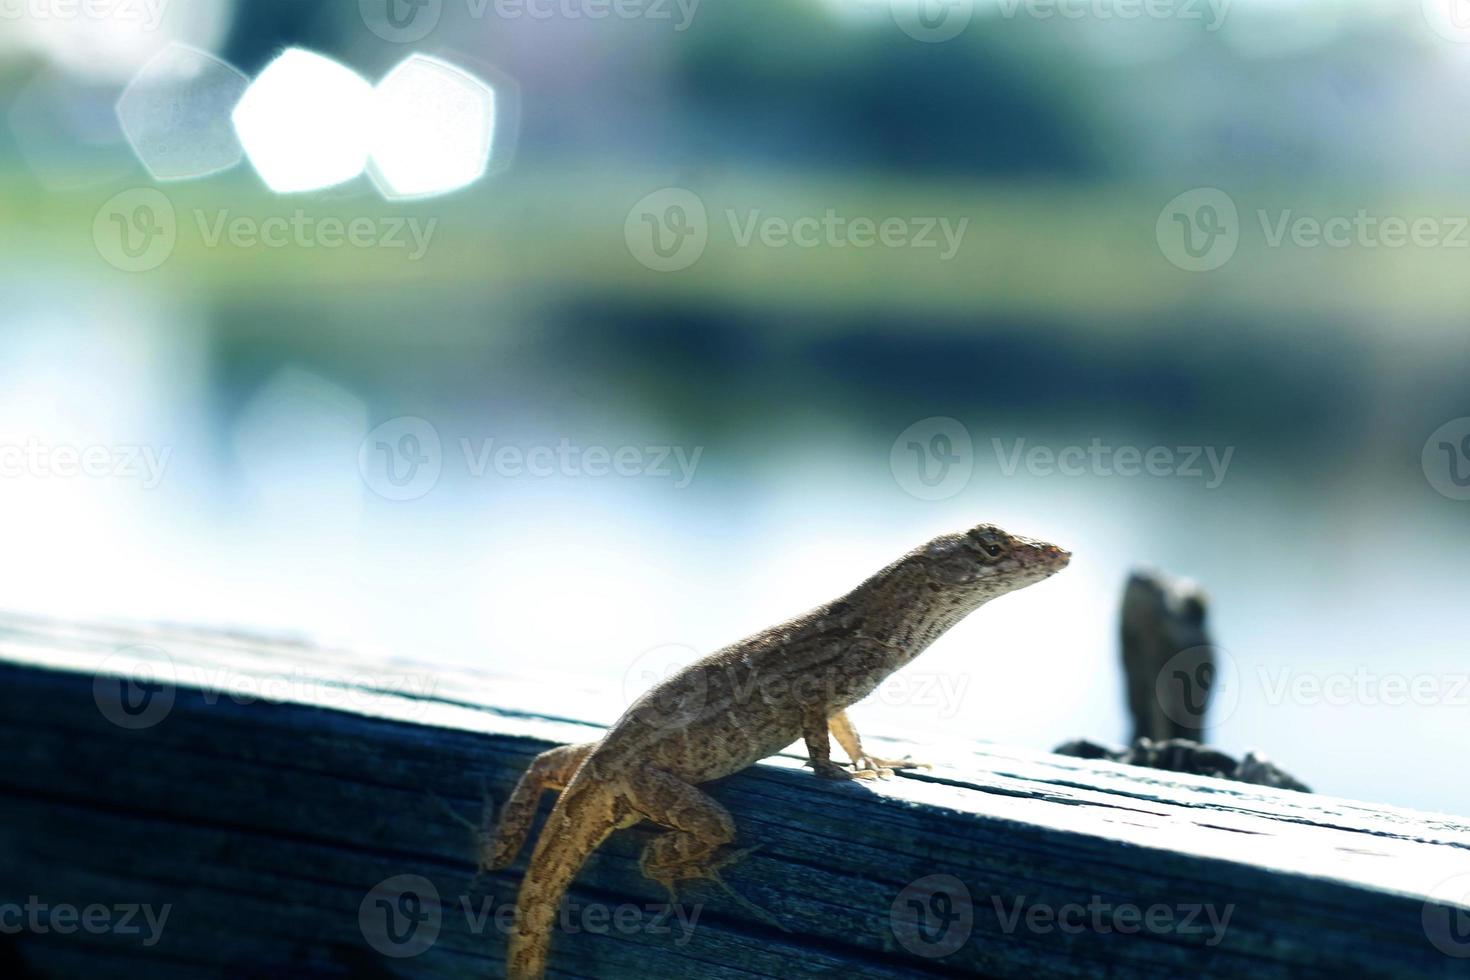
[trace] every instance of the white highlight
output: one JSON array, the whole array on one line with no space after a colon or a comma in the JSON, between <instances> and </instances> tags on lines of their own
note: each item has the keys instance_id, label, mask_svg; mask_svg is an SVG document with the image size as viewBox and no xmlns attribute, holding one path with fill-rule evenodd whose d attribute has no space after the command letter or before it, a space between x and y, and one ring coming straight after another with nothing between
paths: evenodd
<instances>
[{"instance_id":1,"label":"white highlight","mask_svg":"<svg viewBox=\"0 0 1470 980\"><path fill-rule=\"evenodd\" d=\"M495 92L487 83L447 62L415 53L401 62L375 87L337 61L294 47L272 62L248 88L232 112L233 129L253 166L271 189L282 193L318 190L350 180L367 170L380 192L389 200L432 196L462 188L485 174L489 162L495 128Z\"/></svg>"},{"instance_id":2,"label":"white highlight","mask_svg":"<svg viewBox=\"0 0 1470 980\"><path fill-rule=\"evenodd\" d=\"M296 47L283 53L256 78L231 114L236 132L253 166L271 189L283 193L322 189L351 179L363 172L367 162L373 90L368 82L338 62Z\"/></svg>"},{"instance_id":3,"label":"white highlight","mask_svg":"<svg viewBox=\"0 0 1470 980\"><path fill-rule=\"evenodd\" d=\"M395 199L442 194L470 184L485 173L491 152L495 118L495 93L487 84L451 64L416 53L398 64L376 87L373 101L370 174L384 197Z\"/></svg>"}]
</instances>

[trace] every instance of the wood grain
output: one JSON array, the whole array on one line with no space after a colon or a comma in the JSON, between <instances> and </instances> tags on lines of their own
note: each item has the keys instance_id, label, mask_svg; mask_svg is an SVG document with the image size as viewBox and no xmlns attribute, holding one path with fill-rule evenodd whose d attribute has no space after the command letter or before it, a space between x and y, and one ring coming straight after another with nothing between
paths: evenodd
<instances>
[{"instance_id":1,"label":"wood grain","mask_svg":"<svg viewBox=\"0 0 1470 980\"><path fill-rule=\"evenodd\" d=\"M594 739L617 708L604 699L466 671L318 648L307 643L175 626L66 623L0 616L0 963L11 976L267 976L500 977L504 918L524 865L473 881L473 837L443 807L477 819L482 780L502 799L533 755L553 743ZM765 924L713 886L692 885L685 894L687 930L665 912L665 896L636 872L647 829L617 834L578 877L553 952L553 976L586 978L1035 976L1470 977L1470 820L971 743L917 748L940 765L876 784L822 782L785 755L710 787L736 817L740 844L761 849L727 873L730 885L790 930ZM141 905L170 910L159 934L64 930L55 909ZM119 681L147 664L162 679L133 729L116 724ZM45 904L54 916L11 929L27 902ZM380 884L413 875L417 907ZM884 755L914 747L873 740ZM426 916L413 932L406 911Z\"/></svg>"}]
</instances>

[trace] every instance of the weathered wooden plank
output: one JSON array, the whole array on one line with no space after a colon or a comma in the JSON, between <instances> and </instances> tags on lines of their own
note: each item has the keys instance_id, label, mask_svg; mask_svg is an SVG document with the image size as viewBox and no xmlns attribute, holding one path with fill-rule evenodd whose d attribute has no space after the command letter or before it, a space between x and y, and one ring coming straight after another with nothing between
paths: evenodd
<instances>
[{"instance_id":1,"label":"weathered wooden plank","mask_svg":"<svg viewBox=\"0 0 1470 980\"><path fill-rule=\"evenodd\" d=\"M0 935L0 950L52 974L138 975L500 976L505 916L524 865L472 882L472 840L435 800L476 817L481 775L501 798L534 754L551 743L594 738L611 709L591 692L549 692L509 679L187 627L73 624L0 616L0 912L33 896L50 906L170 909L158 933L58 932L53 924ZM1470 871L1470 820L977 744L941 747L940 766L875 785L820 781L783 756L710 787L736 817L741 842L762 848L727 874L732 886L792 931L776 930L712 887L691 886L683 924L664 913L664 896L635 869L647 829L618 835L588 864L568 899L570 929L557 938L552 970L561 977L942 976L1470 976L1452 927L1467 890L1429 897L1438 884ZM150 704L170 703L153 724L133 730L117 726L112 673L132 670L129 658L167 669L171 679ZM404 916L389 920L376 885L410 874L430 918L413 934ZM393 921L416 938L395 946L383 931ZM270 693L271 699L240 703L219 691ZM941 875L939 893L914 885Z\"/></svg>"}]
</instances>

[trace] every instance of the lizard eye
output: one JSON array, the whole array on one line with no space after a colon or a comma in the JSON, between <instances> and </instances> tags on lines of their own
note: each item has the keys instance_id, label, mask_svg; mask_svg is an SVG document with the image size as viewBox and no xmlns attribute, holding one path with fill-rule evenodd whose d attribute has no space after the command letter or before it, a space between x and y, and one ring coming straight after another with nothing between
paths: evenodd
<instances>
[{"instance_id":1,"label":"lizard eye","mask_svg":"<svg viewBox=\"0 0 1470 980\"><path fill-rule=\"evenodd\" d=\"M982 547L986 554L993 558L998 558L1004 549L999 544L992 542L984 542Z\"/></svg>"}]
</instances>

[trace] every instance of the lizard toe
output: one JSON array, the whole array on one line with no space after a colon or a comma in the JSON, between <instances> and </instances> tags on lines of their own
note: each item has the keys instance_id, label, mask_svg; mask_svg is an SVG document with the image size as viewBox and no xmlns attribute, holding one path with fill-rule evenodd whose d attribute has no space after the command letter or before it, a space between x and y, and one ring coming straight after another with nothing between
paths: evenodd
<instances>
[{"instance_id":1,"label":"lizard toe","mask_svg":"<svg viewBox=\"0 0 1470 980\"><path fill-rule=\"evenodd\" d=\"M877 769L899 770L912 769L933 769L932 763L917 761L907 756L899 760L894 760L871 756L865 756L862 761L865 766Z\"/></svg>"}]
</instances>

